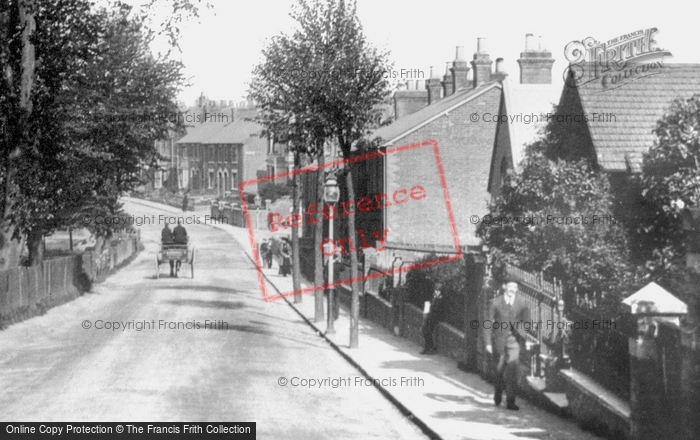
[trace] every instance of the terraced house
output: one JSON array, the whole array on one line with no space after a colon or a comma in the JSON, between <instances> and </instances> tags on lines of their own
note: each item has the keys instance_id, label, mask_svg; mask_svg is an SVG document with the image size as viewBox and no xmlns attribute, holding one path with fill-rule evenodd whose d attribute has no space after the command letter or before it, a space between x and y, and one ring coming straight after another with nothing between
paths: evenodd
<instances>
[{"instance_id":1,"label":"terraced house","mask_svg":"<svg viewBox=\"0 0 700 440\"><path fill-rule=\"evenodd\" d=\"M258 169L266 169L266 162L272 143L267 138L259 137L263 127L249 120L255 117L256 111L253 107L239 108L232 107L221 110L218 118L210 118L206 121L189 129L187 135L177 142L179 166L183 173L182 187L189 188L194 194L205 194L219 197L236 196L239 181L256 178ZM246 187L246 192L257 193L257 186L253 184Z\"/></svg>"}]
</instances>

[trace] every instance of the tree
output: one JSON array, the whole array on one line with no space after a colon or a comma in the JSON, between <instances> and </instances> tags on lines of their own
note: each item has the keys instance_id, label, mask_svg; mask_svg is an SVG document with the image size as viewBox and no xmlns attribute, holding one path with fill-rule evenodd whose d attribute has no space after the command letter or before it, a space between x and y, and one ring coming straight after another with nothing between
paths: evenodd
<instances>
[{"instance_id":1,"label":"tree","mask_svg":"<svg viewBox=\"0 0 700 440\"><path fill-rule=\"evenodd\" d=\"M692 269L686 268L685 256L688 250L687 245L697 240L698 231L684 231L682 218L688 208L697 209L700 205L700 140L698 134L700 127L700 94L687 98L673 101L655 128L656 140L643 159L642 172L637 181L637 186L641 192L641 199L647 212L640 220L636 239L641 242L647 259L647 276L667 288L686 302L697 303L697 283L700 278Z\"/></svg>"},{"instance_id":2,"label":"tree","mask_svg":"<svg viewBox=\"0 0 700 440\"><path fill-rule=\"evenodd\" d=\"M79 11L66 10L63 5L47 3L38 10L39 26L36 33L37 53L41 63L37 71L33 98L35 105L32 121L37 131L36 147L25 153L17 181L22 196L15 207L14 216L21 232L26 234L30 265L41 261L39 241L59 227L70 226L77 212L116 214L119 208L118 199L121 194L139 184L138 172L143 164L154 165L158 158L153 142L167 135L174 123L163 115L176 114L175 96L182 79L182 64L152 56L148 45L152 36L143 26L143 18L133 15L128 5L116 3L110 9L86 10L82 4ZM111 225L83 224L100 236L111 235Z\"/></svg>"},{"instance_id":3,"label":"tree","mask_svg":"<svg viewBox=\"0 0 700 440\"><path fill-rule=\"evenodd\" d=\"M0 63L7 71L28 73L30 81L8 75L0 87L0 112L3 129L0 138L2 148L3 222L5 240L0 245L7 254L26 236L30 263L41 261L40 240L58 227L72 226L81 214L98 213L115 214L119 211L118 196L140 183L137 176L142 165L154 165L158 158L153 143L174 127L167 115L176 113L175 95L182 82L182 65L166 58L151 55L149 46L154 34L145 27L145 15L134 15L130 6L118 2L96 10L91 2L80 0L50 0L36 3L6 0L0 4L0 20L9 25L1 36ZM87 224L91 230L101 236L111 234L111 226ZM28 15L36 19L36 26L29 26ZM36 60L36 67L22 69L22 65L31 66ZM6 259L7 267L18 263Z\"/></svg>"},{"instance_id":4,"label":"tree","mask_svg":"<svg viewBox=\"0 0 700 440\"><path fill-rule=\"evenodd\" d=\"M293 189L292 185L282 184L283 183L278 184L274 182L268 182L261 185L259 191L260 196L263 201L268 199L273 202L280 198L284 196L288 196L292 195Z\"/></svg>"},{"instance_id":5,"label":"tree","mask_svg":"<svg viewBox=\"0 0 700 440\"><path fill-rule=\"evenodd\" d=\"M381 118L381 110L377 107L388 94L388 83L382 74L387 70L386 54L379 52L367 42L357 15L355 1L333 0L300 0L291 14L298 26L291 35L282 34L273 38L263 53L265 61L255 69L251 90L252 96L260 105L263 115L260 121L274 132L294 132L302 141L292 145L296 151L315 156L326 143L334 142L347 160L351 158L358 143L369 136L370 130L378 125ZM359 295L357 282L352 284L351 334L350 347L358 347L357 335L359 314ZM356 241L354 210L348 218L349 239L354 249ZM350 168L344 169L349 201L355 197ZM357 254L354 251L350 253L353 279L357 278ZM316 246L316 261L320 260L320 246Z\"/></svg>"},{"instance_id":6,"label":"tree","mask_svg":"<svg viewBox=\"0 0 700 440\"><path fill-rule=\"evenodd\" d=\"M509 262L529 271L543 272L546 277L563 281L568 303L574 300L573 291L594 296L599 314L609 318L616 317L620 301L625 293L635 285L633 271L628 262L626 233L623 226L612 217L612 197L607 176L601 173L589 158L570 156L568 161L556 157L557 152L567 150L556 145L560 138L549 134L556 129L553 123L546 128L544 138L528 147L522 165L522 173L510 173L505 178L501 196L490 208L490 218L486 217L477 229L477 233L491 249L496 265Z\"/></svg>"}]
</instances>

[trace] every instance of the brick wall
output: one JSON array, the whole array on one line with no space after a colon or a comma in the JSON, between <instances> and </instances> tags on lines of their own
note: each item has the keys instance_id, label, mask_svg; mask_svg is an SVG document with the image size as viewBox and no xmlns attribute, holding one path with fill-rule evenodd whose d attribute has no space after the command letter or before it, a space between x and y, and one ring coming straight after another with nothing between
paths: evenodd
<instances>
[{"instance_id":1,"label":"brick wall","mask_svg":"<svg viewBox=\"0 0 700 440\"><path fill-rule=\"evenodd\" d=\"M438 352L458 362L466 362L465 345L465 334L452 326L443 322L439 324L438 328L437 339Z\"/></svg>"},{"instance_id":2,"label":"brick wall","mask_svg":"<svg viewBox=\"0 0 700 440\"><path fill-rule=\"evenodd\" d=\"M487 202L489 198L487 187L495 134L497 124L489 122L470 122L470 114L477 113L480 117L485 113L498 114L501 93L501 88L496 87L433 121L399 140L394 146L406 145L432 139L437 141L461 245L475 245L479 243L474 234L475 225L470 222L470 215L484 216L487 212ZM392 243L419 244L427 243L453 247L453 241L445 204L445 199L438 175L434 152L431 147L423 147L387 155L387 195L397 190L420 185L426 189L426 197L420 201L410 200L402 205L393 205L385 210L389 230L388 241Z\"/></svg>"},{"instance_id":3,"label":"brick wall","mask_svg":"<svg viewBox=\"0 0 700 440\"><path fill-rule=\"evenodd\" d=\"M415 306L404 302L403 307L403 318L400 333L404 338L408 339L421 346L423 346L424 342L421 330L423 323L423 314L422 310Z\"/></svg>"},{"instance_id":4,"label":"brick wall","mask_svg":"<svg viewBox=\"0 0 700 440\"><path fill-rule=\"evenodd\" d=\"M364 310L364 317L371 321L379 324L383 327L393 332L392 323L392 311L391 304L384 300L370 293L367 293L363 296L364 302L362 309Z\"/></svg>"}]
</instances>

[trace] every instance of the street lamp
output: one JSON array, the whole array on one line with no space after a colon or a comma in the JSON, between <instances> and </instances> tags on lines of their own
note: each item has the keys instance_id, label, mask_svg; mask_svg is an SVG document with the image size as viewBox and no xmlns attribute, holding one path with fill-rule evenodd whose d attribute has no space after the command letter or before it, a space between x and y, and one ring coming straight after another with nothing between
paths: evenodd
<instances>
[{"instance_id":1,"label":"street lamp","mask_svg":"<svg viewBox=\"0 0 700 440\"><path fill-rule=\"evenodd\" d=\"M334 301L334 289L333 285L334 279L334 272L333 268L334 252L335 245L333 237L334 233L333 224L334 215L329 216L329 237L326 244L333 248L328 251L324 250L325 255L330 253L328 264L328 283L329 287L328 302L327 325L326 334L335 334L334 323L333 305ZM324 186L324 202L329 205L339 202L340 194L334 169L327 174Z\"/></svg>"}]
</instances>

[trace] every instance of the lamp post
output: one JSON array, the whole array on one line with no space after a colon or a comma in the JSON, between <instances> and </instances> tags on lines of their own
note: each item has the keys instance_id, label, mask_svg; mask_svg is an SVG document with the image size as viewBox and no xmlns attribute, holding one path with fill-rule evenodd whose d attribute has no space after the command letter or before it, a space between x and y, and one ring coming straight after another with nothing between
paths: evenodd
<instances>
[{"instance_id":1,"label":"lamp post","mask_svg":"<svg viewBox=\"0 0 700 440\"><path fill-rule=\"evenodd\" d=\"M331 250L323 252L326 254L331 253L328 262L328 283L329 287L328 302L327 325L326 334L335 334L334 323L334 287L332 286L334 281L334 272L333 267L334 261L334 252ZM335 173L332 169L328 174L324 186L324 202L331 206L339 201L340 194ZM335 246L333 236L334 235L333 222L334 214L329 217L329 236L327 244Z\"/></svg>"}]
</instances>

